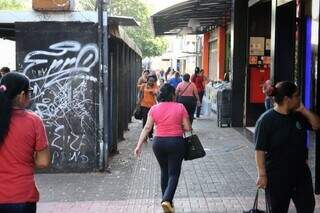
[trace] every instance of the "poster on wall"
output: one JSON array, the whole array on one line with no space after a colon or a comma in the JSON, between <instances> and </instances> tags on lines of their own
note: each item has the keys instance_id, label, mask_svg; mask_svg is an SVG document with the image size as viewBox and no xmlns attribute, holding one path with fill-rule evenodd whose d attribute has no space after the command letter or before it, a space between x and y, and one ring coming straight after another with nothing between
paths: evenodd
<instances>
[{"instance_id":1,"label":"poster on wall","mask_svg":"<svg viewBox=\"0 0 320 213\"><path fill-rule=\"evenodd\" d=\"M258 55L256 56L264 55L265 45L265 38L263 37L250 37L250 55Z\"/></svg>"},{"instance_id":2,"label":"poster on wall","mask_svg":"<svg viewBox=\"0 0 320 213\"><path fill-rule=\"evenodd\" d=\"M266 39L266 50L271 50L271 39Z\"/></svg>"},{"instance_id":3,"label":"poster on wall","mask_svg":"<svg viewBox=\"0 0 320 213\"><path fill-rule=\"evenodd\" d=\"M256 65L258 62L258 57L256 56L249 56L249 64L252 65Z\"/></svg>"}]
</instances>

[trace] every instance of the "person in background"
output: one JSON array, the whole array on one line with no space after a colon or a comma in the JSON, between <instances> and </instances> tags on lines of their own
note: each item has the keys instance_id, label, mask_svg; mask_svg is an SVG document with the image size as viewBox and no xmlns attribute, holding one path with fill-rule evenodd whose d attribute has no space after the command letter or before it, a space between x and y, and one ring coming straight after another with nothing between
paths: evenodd
<instances>
[{"instance_id":1,"label":"person in background","mask_svg":"<svg viewBox=\"0 0 320 213\"><path fill-rule=\"evenodd\" d=\"M200 105L200 99L196 86L193 82L190 82L190 75L188 74L184 74L183 77L183 82L179 83L176 89L176 91L175 93L177 98L177 102L182 103L185 107L188 113L191 125L193 123L194 115L197 105Z\"/></svg>"},{"instance_id":2,"label":"person in background","mask_svg":"<svg viewBox=\"0 0 320 213\"><path fill-rule=\"evenodd\" d=\"M44 168L50 165L50 155L48 147L48 142L44 125L40 117L34 113L25 109L30 101L30 94L29 79L23 74L15 72L10 72L3 76L0 83L0 213L36 213L36 204L39 200L39 193L35 184L34 175L34 168Z\"/></svg>"},{"instance_id":3,"label":"person in background","mask_svg":"<svg viewBox=\"0 0 320 213\"><path fill-rule=\"evenodd\" d=\"M165 80L163 79L158 80L161 81L159 83L159 87L161 87L165 84Z\"/></svg>"},{"instance_id":4,"label":"person in background","mask_svg":"<svg viewBox=\"0 0 320 213\"><path fill-rule=\"evenodd\" d=\"M167 82L174 87L175 89L179 83L183 81L182 80L180 76L180 73L179 72L175 72L174 74L174 78L172 78Z\"/></svg>"},{"instance_id":5,"label":"person in background","mask_svg":"<svg viewBox=\"0 0 320 213\"><path fill-rule=\"evenodd\" d=\"M273 106L273 101L271 97L270 96L272 92L273 87L272 86L272 82L270 80L266 80L268 81L265 81L262 87L262 91L265 96L265 102L264 100L265 105L265 109L268 110L272 108Z\"/></svg>"},{"instance_id":6,"label":"person in background","mask_svg":"<svg viewBox=\"0 0 320 213\"><path fill-rule=\"evenodd\" d=\"M196 113L196 117L198 118L200 117L201 107L202 102L204 94L205 88L205 78L203 74L204 72L204 70L199 68L200 67L196 67L195 70L195 72L191 79L192 82L196 85L198 92L198 93L200 100L200 105L197 106Z\"/></svg>"},{"instance_id":7,"label":"person in background","mask_svg":"<svg viewBox=\"0 0 320 213\"><path fill-rule=\"evenodd\" d=\"M4 76L6 74L10 72L10 68L6 67L2 67L0 70L0 78Z\"/></svg>"},{"instance_id":8,"label":"person in background","mask_svg":"<svg viewBox=\"0 0 320 213\"><path fill-rule=\"evenodd\" d=\"M138 79L137 86L139 90L141 87L142 86L146 83L147 83L147 78L150 73L150 72L149 70L145 70L142 72L142 76Z\"/></svg>"},{"instance_id":9,"label":"person in background","mask_svg":"<svg viewBox=\"0 0 320 213\"><path fill-rule=\"evenodd\" d=\"M288 212L290 201L292 199L298 213L314 213L315 201L313 190L311 173L308 164L307 130L318 130L320 126L320 117L306 109L301 102L299 90L297 86L291 82L286 81L277 83L270 94L274 99L276 104L274 108L261 115L256 124L256 128L254 138L256 144L255 153L258 175L256 183L257 187L266 189L266 194L272 209L272 213L284 213Z\"/></svg>"},{"instance_id":10,"label":"person in background","mask_svg":"<svg viewBox=\"0 0 320 213\"><path fill-rule=\"evenodd\" d=\"M172 71L171 67L168 67L167 71L165 73L165 81L168 81L171 73Z\"/></svg>"},{"instance_id":11,"label":"person in background","mask_svg":"<svg viewBox=\"0 0 320 213\"><path fill-rule=\"evenodd\" d=\"M158 104L151 107L146 124L140 135L139 140L134 152L137 157L140 157L142 149L142 144L146 142L146 137L152 130L155 123L155 137L153 143L153 151L161 168L161 182L162 198L161 205L164 211L168 213L174 212L173 199L179 180L182 162L185 154L185 142L183 138L183 132L192 130L188 117L188 113L183 105L175 102L175 88L169 84L167 83L161 87L158 97Z\"/></svg>"},{"instance_id":12,"label":"person in background","mask_svg":"<svg viewBox=\"0 0 320 213\"><path fill-rule=\"evenodd\" d=\"M156 83L157 81L157 77L154 75L149 75L147 78L147 83L143 84L140 88L140 92L142 93L142 99L140 104L142 112L143 117L142 122L143 120L143 127L144 127L147 121L148 113L151 107L157 103L156 100L156 96L159 90L159 89ZM150 131L149 135L149 139L152 139L153 137L153 131Z\"/></svg>"}]
</instances>

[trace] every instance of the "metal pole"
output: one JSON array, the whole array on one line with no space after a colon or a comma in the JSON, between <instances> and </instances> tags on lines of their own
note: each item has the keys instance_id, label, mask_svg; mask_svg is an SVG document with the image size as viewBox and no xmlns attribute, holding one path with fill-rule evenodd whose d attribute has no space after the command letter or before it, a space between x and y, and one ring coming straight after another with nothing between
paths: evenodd
<instances>
[{"instance_id":1,"label":"metal pole","mask_svg":"<svg viewBox=\"0 0 320 213\"><path fill-rule=\"evenodd\" d=\"M195 50L196 56L196 67L198 67L198 35L196 35L196 52Z\"/></svg>"},{"instance_id":2,"label":"metal pole","mask_svg":"<svg viewBox=\"0 0 320 213\"><path fill-rule=\"evenodd\" d=\"M98 131L99 153L99 158L98 167L100 171L104 171L105 167L105 161L107 152L107 148L105 138L106 140L105 133L106 135L105 129L107 129L107 134L109 137L109 132L108 130L110 126L109 125L105 126L105 118L104 101L105 83L107 83L106 79L108 72L107 64L108 62L108 58L106 53L108 53L108 48L106 40L105 42L106 37L107 21L107 17L108 16L104 17L104 10L105 0L97 0L98 10L98 23L99 51L100 55L99 78L99 126ZM107 120L109 117L107 114Z\"/></svg>"}]
</instances>

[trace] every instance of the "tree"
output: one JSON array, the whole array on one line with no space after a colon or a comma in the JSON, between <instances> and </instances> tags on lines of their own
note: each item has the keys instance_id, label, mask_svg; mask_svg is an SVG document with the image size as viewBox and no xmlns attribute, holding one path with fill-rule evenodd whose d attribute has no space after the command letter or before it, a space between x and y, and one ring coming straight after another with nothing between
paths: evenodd
<instances>
[{"instance_id":1,"label":"tree","mask_svg":"<svg viewBox=\"0 0 320 213\"><path fill-rule=\"evenodd\" d=\"M140 27L127 27L126 30L127 34L131 37L141 50L144 57L148 57L157 56L163 54L167 47L167 41L163 38L155 37L153 36L150 18L151 13L148 7L140 0L111 0L110 4L107 10L108 10L109 14L116 16L130 16L135 18L140 25ZM95 10L95 4L96 0L81 0L80 2L83 8L87 10Z\"/></svg>"},{"instance_id":2,"label":"tree","mask_svg":"<svg viewBox=\"0 0 320 213\"><path fill-rule=\"evenodd\" d=\"M0 10L20 10L24 9L25 6L21 1L17 0L0 0Z\"/></svg>"}]
</instances>

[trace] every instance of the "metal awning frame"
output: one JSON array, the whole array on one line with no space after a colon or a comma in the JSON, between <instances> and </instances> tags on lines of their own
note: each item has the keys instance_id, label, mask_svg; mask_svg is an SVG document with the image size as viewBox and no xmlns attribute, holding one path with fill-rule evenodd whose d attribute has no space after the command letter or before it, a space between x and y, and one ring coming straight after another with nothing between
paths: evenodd
<instances>
[{"instance_id":1,"label":"metal awning frame","mask_svg":"<svg viewBox=\"0 0 320 213\"><path fill-rule=\"evenodd\" d=\"M208 31L217 26L223 25L224 26L231 21L231 14L232 0L187 0L189 1L182 2L165 9L151 16L155 36L166 35L175 35L180 33L183 27L188 27L188 23L191 18L200 20L200 26L197 30L192 32L191 34L201 34Z\"/></svg>"}]
</instances>

